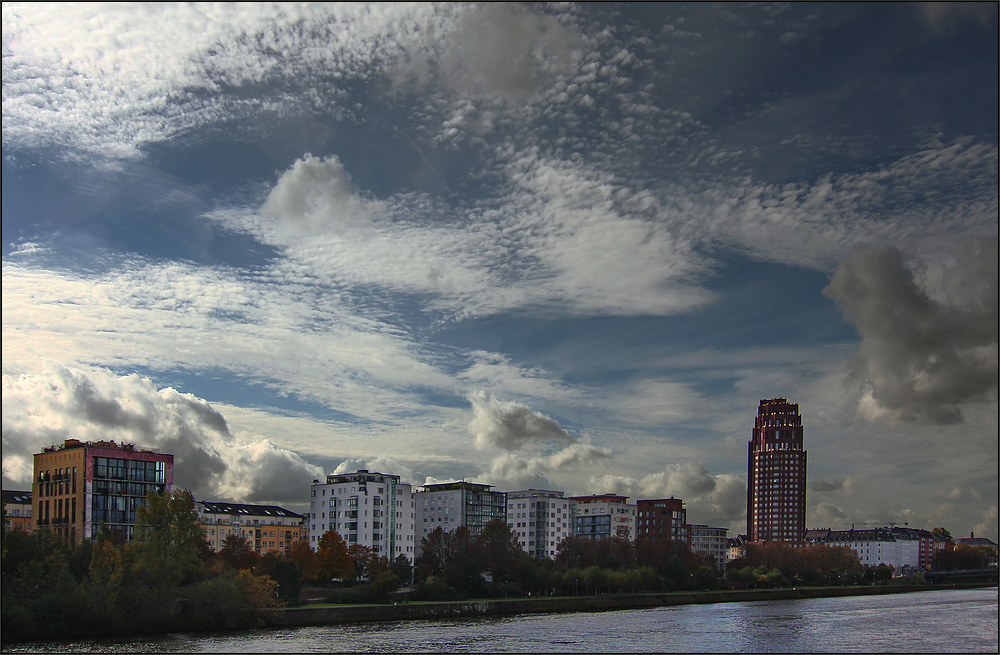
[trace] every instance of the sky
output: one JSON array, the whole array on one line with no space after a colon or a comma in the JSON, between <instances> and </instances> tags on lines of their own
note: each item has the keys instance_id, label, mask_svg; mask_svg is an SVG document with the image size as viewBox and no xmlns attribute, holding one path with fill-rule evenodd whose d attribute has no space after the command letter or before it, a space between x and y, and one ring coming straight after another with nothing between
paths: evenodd
<instances>
[{"instance_id":1,"label":"sky","mask_svg":"<svg viewBox=\"0 0 1000 655\"><path fill-rule=\"evenodd\" d=\"M838 528L889 523L998 539L998 19L996 3L666 4L31 4L3 3L2 331L2 456L4 489L30 489L32 453L68 438L121 440L175 454L175 484L205 500L269 503L304 512L312 479L364 467L420 484L466 479L509 491L530 488L685 500L689 522L745 531L747 447L760 399L783 397L799 405L808 455L807 526Z\"/></svg>"}]
</instances>

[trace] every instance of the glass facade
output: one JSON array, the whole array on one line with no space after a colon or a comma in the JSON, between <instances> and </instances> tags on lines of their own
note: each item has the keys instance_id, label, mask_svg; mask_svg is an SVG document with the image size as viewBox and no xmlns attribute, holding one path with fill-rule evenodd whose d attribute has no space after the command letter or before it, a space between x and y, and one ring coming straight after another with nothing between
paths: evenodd
<instances>
[{"instance_id":1,"label":"glass facade","mask_svg":"<svg viewBox=\"0 0 1000 655\"><path fill-rule=\"evenodd\" d=\"M114 532L122 534L127 540L131 539L136 517L136 510L142 503L148 492L162 493L166 492L166 464L161 461L146 461L104 457L93 457L93 476L91 502L92 538L100 534L101 524L105 524Z\"/></svg>"}]
</instances>

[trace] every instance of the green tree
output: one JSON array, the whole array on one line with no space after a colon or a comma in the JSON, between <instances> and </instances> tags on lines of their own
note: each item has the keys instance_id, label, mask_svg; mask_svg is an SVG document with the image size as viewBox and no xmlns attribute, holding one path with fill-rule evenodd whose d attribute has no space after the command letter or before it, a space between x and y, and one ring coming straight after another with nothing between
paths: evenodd
<instances>
[{"instance_id":1,"label":"green tree","mask_svg":"<svg viewBox=\"0 0 1000 655\"><path fill-rule=\"evenodd\" d=\"M273 553L267 553L260 558L260 562L257 568L261 575L265 575L271 578L277 586L278 599L285 603L296 604L301 590L302 574L297 565L291 558Z\"/></svg>"},{"instance_id":2,"label":"green tree","mask_svg":"<svg viewBox=\"0 0 1000 655\"><path fill-rule=\"evenodd\" d=\"M601 586L604 585L607 577L604 570L596 565L594 565L587 568L583 571L583 579L587 587L594 589L594 595L598 595Z\"/></svg>"},{"instance_id":3,"label":"green tree","mask_svg":"<svg viewBox=\"0 0 1000 655\"><path fill-rule=\"evenodd\" d=\"M490 573L495 582L506 582L510 580L518 561L519 556L523 554L517 535L511 526L496 518L485 525L476 540L481 559L481 565L484 570Z\"/></svg>"},{"instance_id":4,"label":"green tree","mask_svg":"<svg viewBox=\"0 0 1000 655\"><path fill-rule=\"evenodd\" d=\"M696 589L705 590L713 590L718 588L718 570L713 566L701 566L692 573L691 585Z\"/></svg>"},{"instance_id":5,"label":"green tree","mask_svg":"<svg viewBox=\"0 0 1000 655\"><path fill-rule=\"evenodd\" d=\"M89 572L91 591L97 601L97 608L104 615L116 606L125 580L128 575L131 563L127 561L126 549L115 544L110 540L98 539L93 546Z\"/></svg>"},{"instance_id":6,"label":"green tree","mask_svg":"<svg viewBox=\"0 0 1000 655\"><path fill-rule=\"evenodd\" d=\"M586 584L582 569L573 567L563 573L562 584L567 590L572 588L574 595L579 595L579 589L582 583L586 592Z\"/></svg>"},{"instance_id":7,"label":"green tree","mask_svg":"<svg viewBox=\"0 0 1000 655\"><path fill-rule=\"evenodd\" d=\"M400 586L400 580L396 574L390 569L385 569L378 573L372 584L377 598L384 601L388 598L390 594L398 590Z\"/></svg>"},{"instance_id":8,"label":"green tree","mask_svg":"<svg viewBox=\"0 0 1000 655\"><path fill-rule=\"evenodd\" d=\"M132 544L139 556L137 562L138 570L148 581L161 588L178 587L201 577L204 569L200 555L205 537L199 523L192 494L187 490L176 490L170 493L148 493L143 504L137 510L134 536Z\"/></svg>"},{"instance_id":9,"label":"green tree","mask_svg":"<svg viewBox=\"0 0 1000 655\"><path fill-rule=\"evenodd\" d=\"M593 540L585 539L574 536L568 536L558 544L555 562L558 569L565 572L571 569L583 569L596 564L596 556Z\"/></svg>"},{"instance_id":10,"label":"green tree","mask_svg":"<svg viewBox=\"0 0 1000 655\"><path fill-rule=\"evenodd\" d=\"M421 539L421 554L419 558L429 574L439 578L443 577L448 566L459 554L454 532L448 533L439 527Z\"/></svg>"},{"instance_id":11,"label":"green tree","mask_svg":"<svg viewBox=\"0 0 1000 655\"><path fill-rule=\"evenodd\" d=\"M934 534L939 534L943 536L949 542L953 541L953 538L949 530L943 527L934 527L931 532Z\"/></svg>"},{"instance_id":12,"label":"green tree","mask_svg":"<svg viewBox=\"0 0 1000 655\"><path fill-rule=\"evenodd\" d=\"M347 549L354 568L351 577L354 581L369 580L373 579L377 573L373 573L373 566L375 558L373 551L370 547L359 544L353 544Z\"/></svg>"},{"instance_id":13,"label":"green tree","mask_svg":"<svg viewBox=\"0 0 1000 655\"><path fill-rule=\"evenodd\" d=\"M392 562L392 570L403 585L412 583L413 571L413 567L409 559L405 555L401 554Z\"/></svg>"}]
</instances>

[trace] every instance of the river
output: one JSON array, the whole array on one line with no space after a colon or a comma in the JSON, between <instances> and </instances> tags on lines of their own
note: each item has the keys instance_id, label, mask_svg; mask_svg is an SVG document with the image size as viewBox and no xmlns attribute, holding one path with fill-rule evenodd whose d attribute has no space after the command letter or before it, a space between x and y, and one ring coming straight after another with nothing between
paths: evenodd
<instances>
[{"instance_id":1,"label":"river","mask_svg":"<svg viewBox=\"0 0 1000 655\"><path fill-rule=\"evenodd\" d=\"M946 590L875 596L689 605L643 610L509 617L395 622L220 633L178 634L141 638L40 642L4 647L3 652L217 652L240 653L269 652L659 652L998 652L998 588L967 590Z\"/></svg>"}]
</instances>

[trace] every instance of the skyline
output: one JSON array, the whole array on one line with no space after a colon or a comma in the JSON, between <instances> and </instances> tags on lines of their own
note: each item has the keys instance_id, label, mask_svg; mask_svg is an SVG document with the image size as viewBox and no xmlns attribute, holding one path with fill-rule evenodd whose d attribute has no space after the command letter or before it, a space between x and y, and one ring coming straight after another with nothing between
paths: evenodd
<instances>
[{"instance_id":1,"label":"skyline","mask_svg":"<svg viewBox=\"0 0 1000 655\"><path fill-rule=\"evenodd\" d=\"M693 521L745 533L747 449L759 400L783 396L800 407L808 467L807 528L890 522L997 538L997 411L998 18L995 4L585 5L434 4L3 5L3 488L30 486L31 454L66 438L124 440L175 454L178 484L209 500L269 503L305 511L310 480L363 467L419 484L465 479L502 489L555 488L576 496L612 492L639 498L682 497Z\"/></svg>"}]
</instances>

